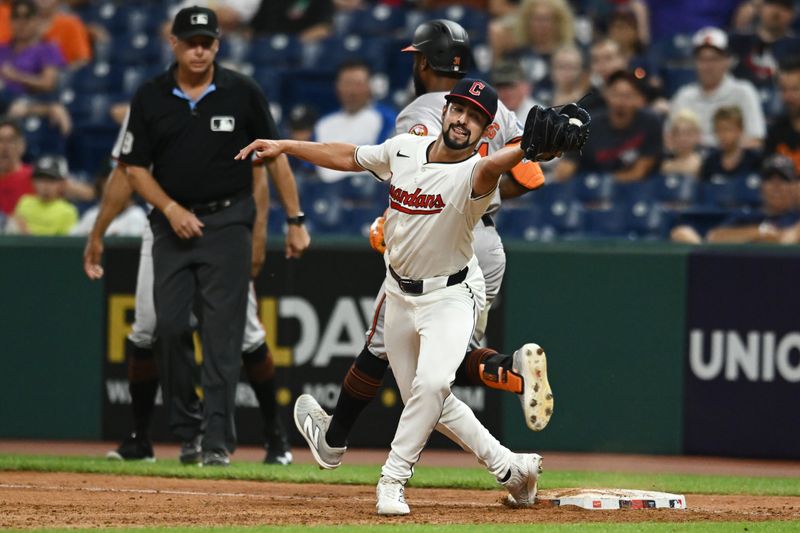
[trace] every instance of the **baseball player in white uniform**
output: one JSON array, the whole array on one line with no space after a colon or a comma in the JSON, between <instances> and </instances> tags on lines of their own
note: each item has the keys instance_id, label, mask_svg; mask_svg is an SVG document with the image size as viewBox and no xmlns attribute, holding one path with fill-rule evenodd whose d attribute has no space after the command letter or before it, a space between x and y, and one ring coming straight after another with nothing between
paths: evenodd
<instances>
[{"instance_id":1,"label":"baseball player in white uniform","mask_svg":"<svg viewBox=\"0 0 800 533\"><path fill-rule=\"evenodd\" d=\"M456 377L464 381L518 393L527 425L537 432L545 427L553 413L553 397L546 375L546 356L537 344L526 344L511 356L500 354L489 348L481 348L489 310L501 287L506 261L502 243L491 216L499 209L501 198L518 196L544 184L544 176L538 164L532 161L522 161L502 177L485 213L473 227L474 250L485 279L486 302L471 340L467 356ZM347 437L358 416L377 394L388 366L384 341L385 283L376 297L371 325L367 332L365 346L346 375L333 415L329 417L310 394L298 396L295 406L295 423L309 445L314 457L322 468L332 469L338 467L346 450ZM397 116L396 135L407 133L421 136L438 135L442 127L441 109L446 105L445 97L463 75L470 53L467 33L461 26L449 20L434 20L422 24L415 33L413 44L403 51L415 53L414 74L415 88L420 95ZM499 101L496 116L477 145L477 152L482 155L492 154L510 144L518 143L524 131L514 115ZM383 231L380 226L382 218L373 225L371 245L383 254ZM307 432L302 428L306 414L313 412L320 423ZM323 436L314 442L309 435L319 433Z\"/></svg>"},{"instance_id":2,"label":"baseball player in white uniform","mask_svg":"<svg viewBox=\"0 0 800 533\"><path fill-rule=\"evenodd\" d=\"M155 460L148 432L158 386L158 374L152 349L154 341L156 322L153 294L153 262L152 258L153 234L148 222L142 238L136 288L134 322L129 336L129 386L134 414L134 431L117 449L109 452L108 457L114 459L139 459L148 461ZM265 342L265 333L259 319L255 289L251 281L248 297L247 317L242 346L243 362L263 415L267 442L265 462L275 464L291 464L293 458L289 448L287 436L276 410L273 361ZM101 264L103 235L111 222L127 203L133 192L125 174L124 166L117 164L110 175L102 200L99 214L89 235L84 255L84 269L89 279L100 279L104 273ZM287 161L285 157L266 162L287 212L293 215L300 212L295 183ZM266 212L268 208L269 192L266 181L265 164L255 164L253 168L254 180L254 195L257 200L261 233L254 228L254 240L266 238ZM310 239L304 225L288 225L286 257L299 257L309 244ZM187 463L197 462L200 457L199 441L183 443L180 460ZM112 150L112 159L118 160L127 127L127 114ZM254 252L253 276L257 275L264 260L263 242L259 253Z\"/></svg>"},{"instance_id":3,"label":"baseball player in white uniform","mask_svg":"<svg viewBox=\"0 0 800 533\"><path fill-rule=\"evenodd\" d=\"M451 394L450 388L486 302L484 278L472 248L473 228L490 204L501 174L519 164L525 154L516 144L482 158L475 149L495 117L497 102L495 90L484 81L464 78L446 95L447 104L442 111L442 132L435 138L402 134L380 145L356 147L345 143L307 143L296 141L256 140L241 151L237 158L247 158L254 150L259 157L272 157L285 153L328 168L346 171L370 170L380 181L390 181L390 204L385 227L387 266L385 332L386 351L405 404L391 449L376 490L378 514L409 514L403 489L434 427L477 456L478 460L509 490L508 504L526 507L534 502L542 457L536 454L515 454L503 446L481 425L468 406ZM314 424L310 416L304 423Z\"/></svg>"}]
</instances>

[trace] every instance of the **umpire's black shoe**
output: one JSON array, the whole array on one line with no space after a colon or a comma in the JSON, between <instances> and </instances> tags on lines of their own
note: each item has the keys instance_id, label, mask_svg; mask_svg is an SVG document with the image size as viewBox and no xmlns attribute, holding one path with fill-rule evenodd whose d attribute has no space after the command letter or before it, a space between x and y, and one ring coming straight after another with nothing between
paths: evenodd
<instances>
[{"instance_id":1,"label":"umpire's black shoe","mask_svg":"<svg viewBox=\"0 0 800 533\"><path fill-rule=\"evenodd\" d=\"M230 456L226 451L214 450L212 451L206 451L202 452L202 466L230 466Z\"/></svg>"},{"instance_id":2,"label":"umpire's black shoe","mask_svg":"<svg viewBox=\"0 0 800 533\"><path fill-rule=\"evenodd\" d=\"M139 437L134 432L125 439L116 450L109 451L106 456L109 460L140 460L146 462L155 462L153 448L151 442L146 437Z\"/></svg>"},{"instance_id":3,"label":"umpire's black shoe","mask_svg":"<svg viewBox=\"0 0 800 533\"><path fill-rule=\"evenodd\" d=\"M277 440L271 440L267 447L267 453L263 463L267 464L291 465L293 457L288 444L284 439L279 439Z\"/></svg>"},{"instance_id":4,"label":"umpire's black shoe","mask_svg":"<svg viewBox=\"0 0 800 533\"><path fill-rule=\"evenodd\" d=\"M181 463L188 465L201 463L203 458L201 445L202 437L203 436L199 435L191 440L182 443L179 458Z\"/></svg>"},{"instance_id":5,"label":"umpire's black shoe","mask_svg":"<svg viewBox=\"0 0 800 533\"><path fill-rule=\"evenodd\" d=\"M266 445L267 453L263 463L267 464L290 465L293 459L288 440L288 436L281 420L278 418L275 422L274 427L267 430L268 436Z\"/></svg>"}]
</instances>

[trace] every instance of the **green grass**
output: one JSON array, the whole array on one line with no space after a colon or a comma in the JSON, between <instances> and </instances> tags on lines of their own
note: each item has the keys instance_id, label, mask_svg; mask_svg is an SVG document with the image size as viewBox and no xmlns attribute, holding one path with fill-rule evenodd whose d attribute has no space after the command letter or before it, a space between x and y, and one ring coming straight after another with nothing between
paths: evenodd
<instances>
[{"instance_id":1,"label":"green grass","mask_svg":"<svg viewBox=\"0 0 800 533\"><path fill-rule=\"evenodd\" d=\"M491 529L496 532L567 533L589 532L594 533L615 532L676 532L709 533L754 532L779 533L800 531L800 522L769 522L755 523L733 522L705 523L642 523L628 524L614 523L542 524L492 524ZM395 525L381 525L377 524L368 526L352 525L313 527L314 531L326 533L365 533L376 531L383 533L485 533L488 525L415 525L411 524ZM305 533L311 529L307 526L287 527L275 526L257 527L169 528L129 528L109 529L117 533L127 532L136 533L253 533L262 531L270 533L284 532L293 533ZM86 532L97 533L97 529L39 529L35 530L9 530L30 533L38 531L50 533L61 531L72 533Z\"/></svg>"},{"instance_id":2,"label":"green grass","mask_svg":"<svg viewBox=\"0 0 800 533\"><path fill-rule=\"evenodd\" d=\"M161 460L156 463L130 463L109 461L101 458L36 456L0 454L0 471L33 471L94 473L204 479L224 479L266 481L297 483L320 483L373 485L379 476L379 467L368 465L346 465L334 471L322 471L314 465L293 465L288 467L238 461L226 468L204 468L183 466L176 460ZM610 487L636 489L647 489L678 493L800 496L800 478L717 476L703 475L546 471L540 481L540 488L545 489L573 487ZM481 468L420 467L411 481L410 486L479 489L493 489L497 487L492 477Z\"/></svg>"}]
</instances>

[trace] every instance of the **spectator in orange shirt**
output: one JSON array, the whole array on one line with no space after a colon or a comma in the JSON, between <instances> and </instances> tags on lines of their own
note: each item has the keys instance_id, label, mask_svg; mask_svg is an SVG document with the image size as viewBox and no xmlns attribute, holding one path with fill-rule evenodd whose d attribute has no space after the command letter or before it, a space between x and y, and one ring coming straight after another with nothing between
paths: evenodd
<instances>
[{"instance_id":1,"label":"spectator in orange shirt","mask_svg":"<svg viewBox=\"0 0 800 533\"><path fill-rule=\"evenodd\" d=\"M80 18L61 9L62 2L58 0L36 0L44 30L43 39L58 46L70 68L77 68L90 61L92 57L92 52L89 34L86 26Z\"/></svg>"},{"instance_id":2,"label":"spectator in orange shirt","mask_svg":"<svg viewBox=\"0 0 800 533\"><path fill-rule=\"evenodd\" d=\"M0 0L0 44L8 43L11 39L12 34L10 20L11 6L10 8L11 0Z\"/></svg>"}]
</instances>

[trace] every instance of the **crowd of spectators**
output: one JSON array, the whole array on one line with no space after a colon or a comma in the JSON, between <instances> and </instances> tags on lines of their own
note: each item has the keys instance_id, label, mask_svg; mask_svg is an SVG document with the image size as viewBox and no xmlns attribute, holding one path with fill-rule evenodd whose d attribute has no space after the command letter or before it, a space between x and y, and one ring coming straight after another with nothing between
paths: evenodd
<instances>
[{"instance_id":1,"label":"crowd of spectators","mask_svg":"<svg viewBox=\"0 0 800 533\"><path fill-rule=\"evenodd\" d=\"M219 60L255 78L267 94L286 137L308 140L379 143L392 134L395 114L414 97L409 57L399 52L420 22L430 18L451 18L470 32L475 66L471 74L491 80L503 102L522 120L533 105L558 105L582 99L593 115L590 139L584 151L545 165L546 186L511 202L499 215L498 226L507 238L539 239L601 237L679 240L685 242L724 241L731 232L719 231L761 218L756 231L736 233L736 239L791 242L800 232L791 221L800 208L800 45L798 7L793 0L647 0L359 0L221 0L124 2L115 0L0 0L0 225L0 231L37 234L77 234L91 217L110 149L130 98L137 85L166 66L165 23L181 6L200 3L216 9L224 32ZM350 176L292 161L312 232L359 233L384 206L379 199L386 192L363 176ZM115 232L135 235L145 216L140 206L132 204ZM782 203L775 207L775 190L780 191Z\"/></svg>"}]
</instances>

